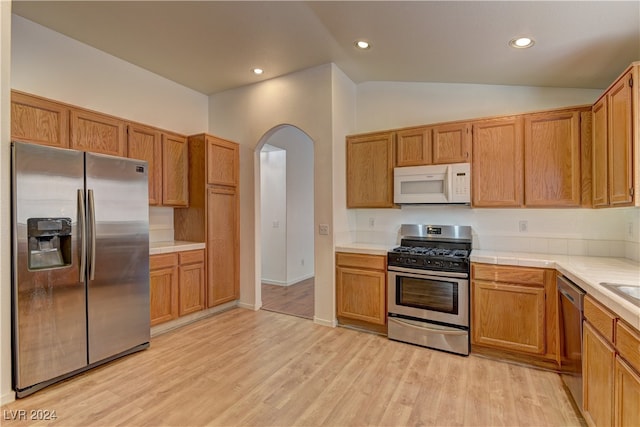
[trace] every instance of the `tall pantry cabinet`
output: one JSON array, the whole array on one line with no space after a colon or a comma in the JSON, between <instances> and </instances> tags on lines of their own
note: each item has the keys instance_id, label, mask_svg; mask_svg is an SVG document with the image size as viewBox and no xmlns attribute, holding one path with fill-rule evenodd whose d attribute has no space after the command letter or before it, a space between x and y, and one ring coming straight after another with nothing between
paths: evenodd
<instances>
[{"instance_id":1,"label":"tall pantry cabinet","mask_svg":"<svg viewBox=\"0 0 640 427\"><path fill-rule=\"evenodd\" d=\"M206 243L206 307L210 308L239 298L239 151L238 144L206 134L201 134L188 137L189 151L189 207L174 209L174 227L176 240L186 240Z\"/></svg>"}]
</instances>

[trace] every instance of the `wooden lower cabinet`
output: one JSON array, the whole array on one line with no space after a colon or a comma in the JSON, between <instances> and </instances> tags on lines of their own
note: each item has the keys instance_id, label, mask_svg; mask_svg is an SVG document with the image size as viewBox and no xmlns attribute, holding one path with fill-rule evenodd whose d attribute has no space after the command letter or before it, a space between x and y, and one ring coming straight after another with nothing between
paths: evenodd
<instances>
[{"instance_id":1,"label":"wooden lower cabinet","mask_svg":"<svg viewBox=\"0 0 640 427\"><path fill-rule=\"evenodd\" d=\"M621 357L617 356L615 362L615 377L614 381L615 385L614 400L614 426L634 427L640 425L640 375L631 368ZM639 348L637 354L640 354Z\"/></svg>"},{"instance_id":2,"label":"wooden lower cabinet","mask_svg":"<svg viewBox=\"0 0 640 427\"><path fill-rule=\"evenodd\" d=\"M386 331L387 308L386 301L387 278L386 265L386 256L343 253L336 253L336 286L337 316L340 323L346 324L355 324L349 321L355 321L356 326L365 327L379 332Z\"/></svg>"},{"instance_id":3,"label":"wooden lower cabinet","mask_svg":"<svg viewBox=\"0 0 640 427\"><path fill-rule=\"evenodd\" d=\"M150 314L151 326L175 319L180 316L192 313L203 309L205 301L204 282L205 275L204 250L195 250L177 253L154 255L150 256Z\"/></svg>"},{"instance_id":4,"label":"wooden lower cabinet","mask_svg":"<svg viewBox=\"0 0 640 427\"><path fill-rule=\"evenodd\" d=\"M589 323L585 321L583 333L583 411L590 424L596 426L609 426L613 424L613 390L615 351L612 345L605 340Z\"/></svg>"},{"instance_id":5,"label":"wooden lower cabinet","mask_svg":"<svg viewBox=\"0 0 640 427\"><path fill-rule=\"evenodd\" d=\"M181 252L179 255L179 294L178 315L181 316L205 309L205 260L204 251L200 250Z\"/></svg>"},{"instance_id":6,"label":"wooden lower cabinet","mask_svg":"<svg viewBox=\"0 0 640 427\"><path fill-rule=\"evenodd\" d=\"M178 255L174 253L172 254L154 255L150 257L150 322L151 326L171 320L175 319L178 315Z\"/></svg>"},{"instance_id":7,"label":"wooden lower cabinet","mask_svg":"<svg viewBox=\"0 0 640 427\"><path fill-rule=\"evenodd\" d=\"M554 270L524 267L499 266L487 264L472 263L471 296L471 316L472 350L477 353L485 353L495 355L505 355L512 359L517 359L553 368L558 368L557 335L557 301Z\"/></svg>"},{"instance_id":8,"label":"wooden lower cabinet","mask_svg":"<svg viewBox=\"0 0 640 427\"><path fill-rule=\"evenodd\" d=\"M637 427L640 422L640 332L631 327L589 295L585 297L583 345L583 413L588 424L595 427L616 426Z\"/></svg>"}]
</instances>

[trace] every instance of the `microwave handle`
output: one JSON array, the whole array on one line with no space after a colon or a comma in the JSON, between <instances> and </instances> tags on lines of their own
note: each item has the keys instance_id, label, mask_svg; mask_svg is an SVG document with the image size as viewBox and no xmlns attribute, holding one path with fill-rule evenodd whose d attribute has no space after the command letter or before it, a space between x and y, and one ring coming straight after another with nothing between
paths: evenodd
<instances>
[{"instance_id":1,"label":"microwave handle","mask_svg":"<svg viewBox=\"0 0 640 427\"><path fill-rule=\"evenodd\" d=\"M444 190L444 196L447 201L447 202L451 202L452 197L450 196L453 194L452 187L452 167L451 165L447 165L445 175L446 179L445 180L444 187L443 192Z\"/></svg>"}]
</instances>

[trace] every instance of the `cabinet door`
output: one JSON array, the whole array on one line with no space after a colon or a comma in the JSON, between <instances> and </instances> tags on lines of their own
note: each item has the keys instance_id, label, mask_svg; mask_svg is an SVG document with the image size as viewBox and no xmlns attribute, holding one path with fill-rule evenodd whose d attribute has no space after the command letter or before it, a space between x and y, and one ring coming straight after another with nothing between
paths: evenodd
<instances>
[{"instance_id":1,"label":"cabinet door","mask_svg":"<svg viewBox=\"0 0 640 427\"><path fill-rule=\"evenodd\" d=\"M567 206L579 206L581 202L580 138L580 113L575 111L525 115L525 135L524 139L525 155L525 205L536 207Z\"/></svg>"},{"instance_id":2,"label":"cabinet door","mask_svg":"<svg viewBox=\"0 0 640 427\"><path fill-rule=\"evenodd\" d=\"M69 148L68 130L69 126L69 112L66 106L50 101L16 92L12 92L11 97L11 139L21 141L64 148Z\"/></svg>"},{"instance_id":3,"label":"cabinet door","mask_svg":"<svg viewBox=\"0 0 640 427\"><path fill-rule=\"evenodd\" d=\"M204 251L190 251L188 252L180 253L179 280L179 316L181 316L204 309L205 305L205 282Z\"/></svg>"},{"instance_id":4,"label":"cabinet door","mask_svg":"<svg viewBox=\"0 0 640 427\"><path fill-rule=\"evenodd\" d=\"M123 157L126 155L125 121L109 116L89 111L77 109L70 109L70 147L73 149Z\"/></svg>"},{"instance_id":5,"label":"cabinet door","mask_svg":"<svg viewBox=\"0 0 640 427\"><path fill-rule=\"evenodd\" d=\"M393 207L393 168L395 163L394 154L394 133L389 132L358 137L349 137L346 142L347 182L347 208L386 208Z\"/></svg>"},{"instance_id":6,"label":"cabinet door","mask_svg":"<svg viewBox=\"0 0 640 427\"><path fill-rule=\"evenodd\" d=\"M350 268L338 267L336 281L337 315L339 316L367 322L380 325L385 325L386 321L386 272L382 271L365 270Z\"/></svg>"},{"instance_id":7,"label":"cabinet door","mask_svg":"<svg viewBox=\"0 0 640 427\"><path fill-rule=\"evenodd\" d=\"M150 257L150 314L151 326L174 319L178 316L178 262L176 254L168 254L166 255L155 255Z\"/></svg>"},{"instance_id":8,"label":"cabinet door","mask_svg":"<svg viewBox=\"0 0 640 427\"><path fill-rule=\"evenodd\" d=\"M238 186L238 181L239 165L238 144L213 137L207 136L207 184L213 184L231 186Z\"/></svg>"},{"instance_id":9,"label":"cabinet door","mask_svg":"<svg viewBox=\"0 0 640 427\"><path fill-rule=\"evenodd\" d=\"M148 164L148 183L149 205L159 205L161 202L162 168L161 159L161 133L156 129L143 126L130 124L128 127L127 157L137 159L145 160Z\"/></svg>"},{"instance_id":10,"label":"cabinet door","mask_svg":"<svg viewBox=\"0 0 640 427\"><path fill-rule=\"evenodd\" d=\"M534 354L545 354L545 288L512 284L478 281L472 281L472 319L473 343Z\"/></svg>"},{"instance_id":11,"label":"cabinet door","mask_svg":"<svg viewBox=\"0 0 640 427\"><path fill-rule=\"evenodd\" d=\"M632 125L632 104L631 73L628 73L615 85L609 91L607 95L608 101L608 115L609 119L608 128L608 172L610 205L615 206L631 205L633 201Z\"/></svg>"},{"instance_id":12,"label":"cabinet door","mask_svg":"<svg viewBox=\"0 0 640 427\"><path fill-rule=\"evenodd\" d=\"M589 323L585 321L583 331L583 409L585 414L591 421L590 425L601 426L609 426L613 424L614 368L615 352L613 348Z\"/></svg>"},{"instance_id":13,"label":"cabinet door","mask_svg":"<svg viewBox=\"0 0 640 427\"><path fill-rule=\"evenodd\" d=\"M188 202L188 146L186 137L170 134L162 134L162 204L165 206L187 206Z\"/></svg>"},{"instance_id":14,"label":"cabinet door","mask_svg":"<svg viewBox=\"0 0 640 427\"><path fill-rule=\"evenodd\" d=\"M466 123L438 126L433 128L433 163L438 164L470 162L471 158L470 152L471 150L471 139L470 124Z\"/></svg>"},{"instance_id":15,"label":"cabinet door","mask_svg":"<svg viewBox=\"0 0 640 427\"><path fill-rule=\"evenodd\" d=\"M635 427L639 425L640 421L640 376L626 363L617 355L615 362L615 382L614 405L614 425L617 427Z\"/></svg>"},{"instance_id":16,"label":"cabinet door","mask_svg":"<svg viewBox=\"0 0 640 427\"><path fill-rule=\"evenodd\" d=\"M396 157L397 161L396 166L408 166L427 165L432 164L432 153L431 128L418 128L398 131L396 135Z\"/></svg>"},{"instance_id":17,"label":"cabinet door","mask_svg":"<svg viewBox=\"0 0 640 427\"><path fill-rule=\"evenodd\" d=\"M473 124L473 154L472 158L473 198L472 202L474 207L518 207L522 205L523 193L523 130L521 118L510 118L477 122Z\"/></svg>"},{"instance_id":18,"label":"cabinet door","mask_svg":"<svg viewBox=\"0 0 640 427\"><path fill-rule=\"evenodd\" d=\"M239 235L238 196L235 189L226 187L215 187L207 189L207 207L208 211L207 226L207 306L211 307L234 300L239 298Z\"/></svg>"},{"instance_id":19,"label":"cabinet door","mask_svg":"<svg viewBox=\"0 0 640 427\"><path fill-rule=\"evenodd\" d=\"M603 97L600 101L595 104L592 109L593 130L592 169L593 183L592 181L593 201L594 207L601 207L609 205L608 191L608 162L607 125L608 121L607 108L607 97Z\"/></svg>"}]
</instances>

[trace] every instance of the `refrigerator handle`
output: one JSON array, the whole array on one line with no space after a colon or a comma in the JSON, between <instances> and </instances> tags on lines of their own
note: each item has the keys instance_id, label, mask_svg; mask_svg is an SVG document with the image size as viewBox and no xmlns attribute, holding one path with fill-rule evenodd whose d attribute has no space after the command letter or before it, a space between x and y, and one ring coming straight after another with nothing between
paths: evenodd
<instances>
[{"instance_id":1,"label":"refrigerator handle","mask_svg":"<svg viewBox=\"0 0 640 427\"><path fill-rule=\"evenodd\" d=\"M85 283L86 267L87 246L86 237L86 215L85 211L84 190L82 189L78 189L78 202L79 206L78 225L78 232L80 236L81 251L80 266L79 279L80 283Z\"/></svg>"},{"instance_id":2,"label":"refrigerator handle","mask_svg":"<svg viewBox=\"0 0 640 427\"><path fill-rule=\"evenodd\" d=\"M95 276L95 265L96 243L96 229L95 212L94 195L93 190L89 189L88 192L89 212L89 221L91 245L90 249L89 266L89 280L94 280Z\"/></svg>"}]
</instances>

